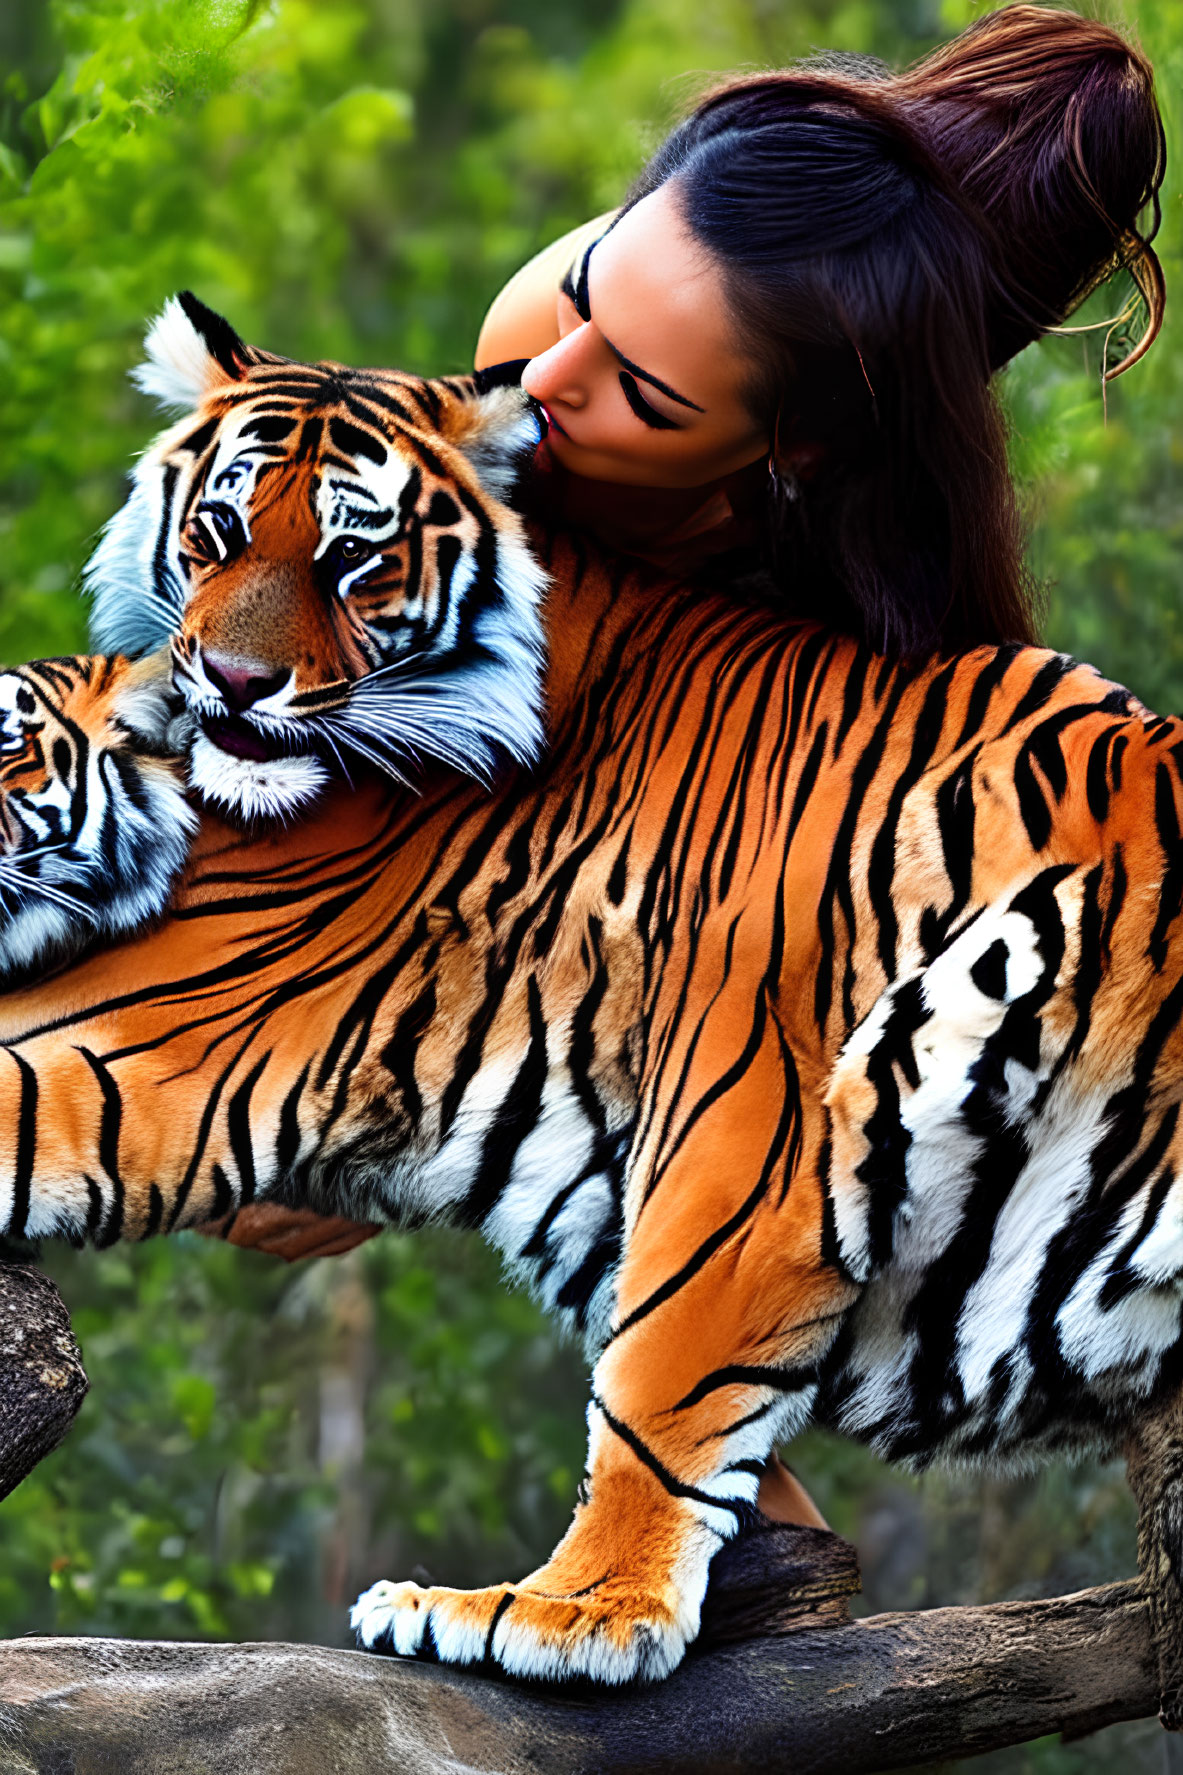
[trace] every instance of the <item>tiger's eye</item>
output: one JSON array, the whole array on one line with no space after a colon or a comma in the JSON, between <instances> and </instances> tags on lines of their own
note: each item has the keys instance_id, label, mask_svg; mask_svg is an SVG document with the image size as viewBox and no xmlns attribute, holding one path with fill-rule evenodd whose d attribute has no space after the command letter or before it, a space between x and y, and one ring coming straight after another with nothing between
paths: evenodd
<instances>
[{"instance_id":1,"label":"tiger's eye","mask_svg":"<svg viewBox=\"0 0 1183 1775\"><path fill-rule=\"evenodd\" d=\"M356 536L340 536L334 540L320 563L319 572L326 589L344 598L349 594L355 579L367 573L379 558L380 551L368 538Z\"/></svg>"}]
</instances>

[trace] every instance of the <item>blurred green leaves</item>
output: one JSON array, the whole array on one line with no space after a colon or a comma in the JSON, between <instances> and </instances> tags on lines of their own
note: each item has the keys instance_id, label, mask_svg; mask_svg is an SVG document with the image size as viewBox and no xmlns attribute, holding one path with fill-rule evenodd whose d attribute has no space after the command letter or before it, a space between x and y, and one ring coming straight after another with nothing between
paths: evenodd
<instances>
[{"instance_id":1,"label":"blurred green leaves","mask_svg":"<svg viewBox=\"0 0 1183 1775\"><path fill-rule=\"evenodd\" d=\"M192 285L245 329L292 352L345 355L354 340L336 305L350 252L412 133L413 103L403 87L378 85L360 42L371 22L361 7L208 3L126 5L109 1L57 8L62 68L46 95L27 106L5 164L9 177L0 212L0 276L6 392L0 432L0 654L56 650L82 640L77 603L65 597L97 527L118 501L122 476L152 421L124 384L144 322L175 289Z\"/></svg>"},{"instance_id":2,"label":"blurred green leaves","mask_svg":"<svg viewBox=\"0 0 1183 1775\"><path fill-rule=\"evenodd\" d=\"M444 1580L488 1579L528 1566L565 1528L582 1464L583 1367L572 1350L557 1350L528 1301L505 1290L484 1247L438 1234L383 1237L348 1258L293 1268L192 1236L84 1257L62 1250L45 1253L71 1309L93 1388L68 1442L0 1507L0 1634L31 1627L175 1637L297 1637L344 1643L346 1609L356 1591L375 1576L426 1561Z\"/></svg>"}]
</instances>

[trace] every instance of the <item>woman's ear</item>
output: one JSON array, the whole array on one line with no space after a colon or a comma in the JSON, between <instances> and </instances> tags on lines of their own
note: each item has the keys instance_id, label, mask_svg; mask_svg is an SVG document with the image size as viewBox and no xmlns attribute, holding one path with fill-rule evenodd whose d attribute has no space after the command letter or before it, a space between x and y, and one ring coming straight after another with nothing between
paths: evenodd
<instances>
[{"instance_id":1,"label":"woman's ear","mask_svg":"<svg viewBox=\"0 0 1183 1775\"><path fill-rule=\"evenodd\" d=\"M810 481L826 459L828 452L823 444L815 442L781 449L776 461L777 472L782 476L800 481Z\"/></svg>"},{"instance_id":2,"label":"woman's ear","mask_svg":"<svg viewBox=\"0 0 1183 1775\"><path fill-rule=\"evenodd\" d=\"M825 463L829 453L825 445L819 442L788 444L782 439L779 451L769 456L769 469L780 482L788 487L810 482Z\"/></svg>"},{"instance_id":3,"label":"woman's ear","mask_svg":"<svg viewBox=\"0 0 1183 1775\"><path fill-rule=\"evenodd\" d=\"M812 427L806 428L800 411L788 415L779 406L770 442L768 464L770 473L787 485L811 481L830 453L827 444Z\"/></svg>"}]
</instances>

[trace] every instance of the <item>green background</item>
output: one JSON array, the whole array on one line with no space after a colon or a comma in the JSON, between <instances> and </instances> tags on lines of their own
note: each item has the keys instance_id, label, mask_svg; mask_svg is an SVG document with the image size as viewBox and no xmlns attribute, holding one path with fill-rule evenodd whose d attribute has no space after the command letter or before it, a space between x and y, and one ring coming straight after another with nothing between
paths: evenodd
<instances>
[{"instance_id":1,"label":"green background","mask_svg":"<svg viewBox=\"0 0 1183 1775\"><path fill-rule=\"evenodd\" d=\"M0 29L0 660L83 646L78 572L155 420L125 379L147 319L173 290L190 285L249 338L288 355L395 364L428 374L467 368L482 309L517 264L552 236L618 201L627 180L700 78L835 47L908 60L975 14L963 0L816 0L274 0L6 0ZM566 1522L582 1464L584 1368L471 1240L387 1235L349 1257L291 1268L188 1236L100 1254L44 1253L73 1313L93 1388L72 1436L0 1509L0 1630L345 1641L346 1605L373 1577L417 1572L464 1583L518 1575L544 1556ZM1180 613L1183 332L1173 312L1150 359L1100 397L1098 335L1052 340L1027 353L1004 377L1015 464L1031 509L1033 565L1049 586L1049 635L1166 710L1183 707L1183 618ZM869 1609L1051 1593L1133 1570L1133 1514L1119 1469L1087 1466L1006 1483L974 1477L907 1479L836 1439L806 1436L793 1459L836 1526L860 1541ZM1149 1723L1066 1747L1050 1741L982 1763L997 1770L1161 1769L1162 1735ZM1172 140L1183 86L1183 10L1175 0L1147 0L1125 19L1155 60ZM1169 177L1161 244L1169 280L1179 275L1180 198ZM1109 291L1092 312L1119 306L1125 291Z\"/></svg>"}]
</instances>

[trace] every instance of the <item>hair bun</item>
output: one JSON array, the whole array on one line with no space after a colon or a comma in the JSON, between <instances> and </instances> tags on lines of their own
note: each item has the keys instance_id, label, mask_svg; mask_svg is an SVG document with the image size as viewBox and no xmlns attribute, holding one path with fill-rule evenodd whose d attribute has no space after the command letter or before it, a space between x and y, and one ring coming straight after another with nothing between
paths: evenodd
<instances>
[{"instance_id":1,"label":"hair bun","mask_svg":"<svg viewBox=\"0 0 1183 1775\"><path fill-rule=\"evenodd\" d=\"M987 16L887 84L936 158L990 224L999 274L1012 297L990 321L990 359L998 366L1069 313L1119 267L1131 272L1143 299L1146 321L1140 336L1111 376L1142 356L1160 329L1165 292L1161 268L1150 244L1159 223L1158 190L1164 173L1165 149L1151 66L1145 56L1109 26L1068 11L1018 3ZM1139 216L1152 205L1152 226L1140 233Z\"/></svg>"}]
</instances>

